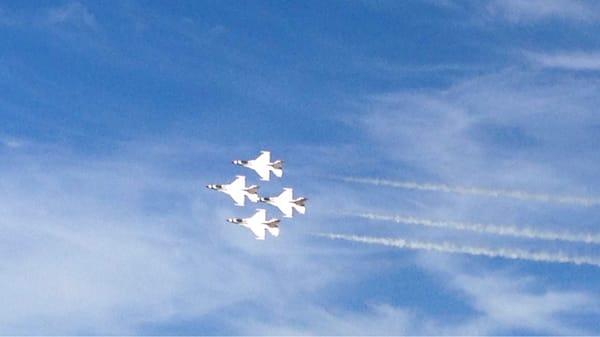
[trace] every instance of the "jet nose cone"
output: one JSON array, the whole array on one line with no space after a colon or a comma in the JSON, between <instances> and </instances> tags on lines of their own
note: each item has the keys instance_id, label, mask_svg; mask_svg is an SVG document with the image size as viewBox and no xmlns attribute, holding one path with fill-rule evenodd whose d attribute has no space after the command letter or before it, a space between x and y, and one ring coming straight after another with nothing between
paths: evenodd
<instances>
[{"instance_id":1,"label":"jet nose cone","mask_svg":"<svg viewBox=\"0 0 600 337\"><path fill-rule=\"evenodd\" d=\"M228 222L233 223L235 222L233 218L229 218L225 220Z\"/></svg>"},{"instance_id":2,"label":"jet nose cone","mask_svg":"<svg viewBox=\"0 0 600 337\"><path fill-rule=\"evenodd\" d=\"M266 202L270 200L269 198L262 197L258 200L261 202Z\"/></svg>"}]
</instances>

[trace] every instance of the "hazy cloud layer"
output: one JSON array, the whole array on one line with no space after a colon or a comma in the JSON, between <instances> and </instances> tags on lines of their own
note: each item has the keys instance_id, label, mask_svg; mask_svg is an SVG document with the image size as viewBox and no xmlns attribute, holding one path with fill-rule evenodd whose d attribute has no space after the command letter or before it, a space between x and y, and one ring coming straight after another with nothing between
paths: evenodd
<instances>
[{"instance_id":1,"label":"hazy cloud layer","mask_svg":"<svg viewBox=\"0 0 600 337\"><path fill-rule=\"evenodd\" d=\"M569 52L547 53L525 53L526 57L532 61L533 63L542 67L554 69L559 69L579 71L600 71L600 52L579 52Z\"/></svg>"},{"instance_id":2,"label":"hazy cloud layer","mask_svg":"<svg viewBox=\"0 0 600 337\"><path fill-rule=\"evenodd\" d=\"M597 209L572 203L484 196L498 189L556 196L600 196L598 91L594 46L597 4L583 1L383 2L363 4L322 3L323 9L303 5L290 12L287 3L214 4L209 10L198 3L123 3L116 6L97 6L91 2L65 2L28 9L4 5L0 9L0 25L10 47L0 58L0 192L0 297L5 305L0 311L0 333L11 334L414 334L597 334L599 293L596 267L538 261L583 262L573 258L597 256L597 247L584 243L535 240L477 232L427 226L376 225L332 212L364 210L376 214L411 214L417 219L453 219L455 227L475 224L538 224L543 233L595 233L600 216ZM240 171L229 163L233 159L247 159L266 147L286 161L285 179L261 186L261 194L275 194L288 185L309 198L306 216L283 222L281 238L257 243L246 230L225 222L226 217L251 215L253 207L235 208L227 196L206 190L204 184L228 181ZM402 189L346 183L327 178L333 176L380 177L395 181L436 182L448 187L476 186L478 193L435 193L429 189ZM447 243L427 246L439 252L401 249L314 238L306 234L320 231L377 237L402 237L411 242ZM514 234L527 230L515 225ZM506 254L511 259L489 258Z\"/></svg>"},{"instance_id":3,"label":"hazy cloud layer","mask_svg":"<svg viewBox=\"0 0 600 337\"><path fill-rule=\"evenodd\" d=\"M506 20L511 23L520 24L524 24L537 23L541 21L552 20L583 22L597 21L600 17L598 13L598 4L593 1L565 0L533 0L529 1L509 0L492 0L485 5L485 9L488 15Z\"/></svg>"}]
</instances>

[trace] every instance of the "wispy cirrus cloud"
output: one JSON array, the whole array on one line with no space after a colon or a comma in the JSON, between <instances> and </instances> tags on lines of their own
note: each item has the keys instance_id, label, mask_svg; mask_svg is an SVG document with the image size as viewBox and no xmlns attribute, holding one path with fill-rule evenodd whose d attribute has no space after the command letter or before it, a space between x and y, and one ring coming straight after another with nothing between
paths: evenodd
<instances>
[{"instance_id":1,"label":"wispy cirrus cloud","mask_svg":"<svg viewBox=\"0 0 600 337\"><path fill-rule=\"evenodd\" d=\"M305 152L285 151L285 159L290 159L285 181L302 188L310 199L307 219L284 227L282 237L257 247L247 232L224 223L222 219L248 211L219 206L227 197L201 194L202 184L222 179L220 162L229 163L231 149L221 148L198 154L199 144L170 143L161 132L157 147L145 144L88 156L28 146L24 148L5 146L8 152L35 151L28 156L2 153L0 210L4 224L0 253L3 258L0 296L12 305L0 312L0 326L8 333L73 333L158 334L186 331L190 334L206 334L212 326L216 334L368 334L508 334L518 327L551 334L578 332L560 314L580 314L586 298L596 299L593 287L574 274L576 287L591 288L591 293L556 290L557 275L545 275L532 286L504 286L547 268L580 268L567 265L514 263L515 271L483 278L508 260L471 258L458 254L447 255L448 259L481 263L480 274L447 284L463 272L457 267L426 285L421 284L423 264L414 260L414 252L390 249L370 255L369 247L305 238L305 231L333 227L336 231L347 224L318 216L333 208L373 207L384 210L415 207L415 213L435 219L479 220L494 223L540 223L552 226L571 224L586 231L594 222L593 216L577 222L569 205L543 205L499 198L489 201L460 194L382 189L373 190L350 184L341 187L309 176L316 170L354 175L367 175L470 186L597 196L595 128L598 83L510 71L478 76L471 70L447 88L397 91L365 98L366 106L351 128L308 128L302 132L290 118L256 120L264 111L252 116L244 105L236 105L238 116L207 108L195 124L177 112L185 98L200 82L222 87L228 102L237 90L269 107L286 95L305 98L285 101L284 111L296 106L302 119L311 121L319 113L302 103L323 98L312 82L302 82L302 86L287 86L300 77L307 79L327 68L319 57L311 67L290 66L297 55L276 58L282 74L264 84L265 73L274 65L263 51L279 55L282 37L248 39L246 22L234 15L225 27L207 17L208 34L202 33L198 21L169 14L167 9L143 5L138 9L148 20L138 24L135 38L123 31L124 55L146 73L146 67L160 69L159 89L182 94L175 99L140 90L147 77L128 83L139 99L123 93L123 101L110 105L110 93L89 86L90 96L78 96L68 87L60 105L66 112L87 107L87 123L98 110L114 108L121 116L127 103L143 111L145 98L176 102L177 108L152 101L143 112L130 119L99 117L110 129L126 125L125 138L134 137L148 121L147 116L173 115L173 119L158 119L152 134L176 120L176 133L247 144L245 149L279 140L301 144ZM76 2L36 12L37 25L55 33L84 32L64 44L70 48L98 40L93 27L115 21L95 13L90 5ZM480 74L488 69L453 63L414 67L395 66L391 60L373 68L393 80L408 72L427 72L427 78L469 69ZM461 322L450 322L446 313L422 313L432 303L452 307L452 303L428 299L446 285L459 307ZM509 21L507 12L497 11L491 17L516 23L550 20L589 21L574 14L563 16L550 11L540 18L522 15ZM81 133L74 140L111 137L57 119L65 132ZM241 136L232 140L218 128L223 125L247 124L251 137ZM229 35L218 47L236 55L234 64L206 50L211 41ZM302 140L319 133L337 146L320 152ZM399 293L411 293L426 290L427 300L398 304ZM420 240L429 235L448 236L448 231L417 228L412 234ZM180 132L184 124L197 128L215 128L215 132ZM394 276L375 278L378 287L369 288L373 275L393 272ZM484 240L475 233L459 233L466 240ZM394 235L406 226L389 226L387 235ZM252 57L245 49L251 44L261 51ZM261 20L263 26L290 28L286 19L280 27ZM403 287L380 287L384 282L403 283ZM41 112L33 123L50 123ZM130 66L122 73L105 73L130 78ZM215 93L199 96L196 89L190 97L213 98ZM89 61L102 56L90 48ZM538 219L546 213L554 217L551 222ZM120 22L114 34L131 25ZM65 102L80 97L74 109ZM204 123L216 111L216 123ZM360 79L362 89L371 90L371 85ZM178 79L176 88L164 76ZM410 265L400 271L396 261ZM342 281L353 283L341 292ZM331 110L347 111L332 103ZM39 95L42 102L55 95ZM518 315L510 309L519 302ZM343 80L335 74L336 87ZM395 88L395 80L384 88Z\"/></svg>"},{"instance_id":2,"label":"wispy cirrus cloud","mask_svg":"<svg viewBox=\"0 0 600 337\"><path fill-rule=\"evenodd\" d=\"M479 264L476 268L465 268L467 261L446 256L418 255L417 260L420 267L437 279L444 279L444 288L462 299L466 299L466 303L475 313L457 321L449 320L450 313L438 317L428 315L419 310L403 304L397 305L377 302L367 304L360 313L356 312L324 308L316 306L307 311L276 310L277 319L273 321L266 321L253 317L239 323L240 330L256 334L298 335L302 334L353 335L360 331L366 331L376 334L473 335L497 335L514 333L517 331L542 333L587 334L593 333L569 321L565 316L583 312L591 314L597 313L599 309L595 302L593 295L584 291L574 291L559 289L545 289L540 291L539 286L543 281L534 276L520 274L507 270L487 269ZM514 304L519 303L518 309Z\"/></svg>"},{"instance_id":3,"label":"wispy cirrus cloud","mask_svg":"<svg viewBox=\"0 0 600 337\"><path fill-rule=\"evenodd\" d=\"M420 260L425 268L438 277L449 280L445 284L449 291L456 291L469 299L469 305L479 314L452 330L445 330L445 334L509 334L518 331L530 331L538 333L581 334L588 334L593 333L564 317L576 312L594 314L600 309L596 303L594 295L581 290L567 290L558 288L539 290L539 284L541 280L532 275L517 274L514 270L492 269L486 269L479 265L473 268L467 268L466 261L451 259L444 257L422 256Z\"/></svg>"},{"instance_id":4,"label":"wispy cirrus cloud","mask_svg":"<svg viewBox=\"0 0 600 337\"><path fill-rule=\"evenodd\" d=\"M372 150L392 162L380 171L390 180L402 182L403 191L380 188L373 192L392 199L400 195L415 201L416 207L390 201L368 210L373 213L405 212L418 213L418 219L402 219L429 225L443 225L422 219L463 219L458 227L484 217L487 223L548 223L540 231L556 233L565 228L575 235L594 232L597 210L593 207L583 208L561 202L538 204L523 199L528 195L521 195L511 200L489 199L458 193L424 193L420 191L436 188L441 191L456 186L480 186L488 192L498 189L516 191L547 191L551 195L598 195L600 188L595 177L599 156L596 144L599 121L595 108L600 102L595 93L600 87L596 79L566 77L561 73L534 70L511 69L457 81L445 89L401 90L371 97L364 105L363 113L358 118L367 129L369 136L381 147ZM587 256L592 250L577 244L540 243L532 250L527 245L507 237L484 238L476 233L464 233L458 238L447 231L431 229L416 233L410 229L391 229L387 226L387 234L381 235L383 230L368 228L381 234L376 237L348 236L344 238L423 250L433 250L454 255L454 261L460 253L512 259L523 259L523 263L556 262L598 264L598 256ZM522 323L508 312L498 294L482 291L472 296L469 304L489 313L460 327L459 334L478 330L484 326L494 333L511 333L511 327L544 331L578 331L576 325L565 330L559 319L562 304L577 312L585 303L586 294L548 292L547 301L556 301L547 312L543 305L544 296L533 295L544 287L530 289L506 289L531 304L527 311L535 318ZM395 237L400 230L411 231L404 241L378 241ZM446 186L416 186L413 181L437 181ZM578 253L567 256L562 253L564 247L575 247ZM509 279L520 279L526 273L511 271ZM544 326L543 319L551 319L553 323ZM521 234L525 227L514 226ZM591 290L591 298L597 295Z\"/></svg>"},{"instance_id":5,"label":"wispy cirrus cloud","mask_svg":"<svg viewBox=\"0 0 600 337\"><path fill-rule=\"evenodd\" d=\"M79 2L71 2L61 6L51 8L46 11L45 19L48 24L55 25L73 25L81 28L96 29L98 25L95 15L85 6Z\"/></svg>"},{"instance_id":6,"label":"wispy cirrus cloud","mask_svg":"<svg viewBox=\"0 0 600 337\"><path fill-rule=\"evenodd\" d=\"M204 146L200 143L167 145L162 141L157 144L125 144L105 155L95 156L74 153L59 146L31 143L26 147L3 152L0 167L2 195L0 199L0 253L3 273L0 277L0 296L6 305L0 308L0 334L69 334L78 332L128 334L140 333L150 324L157 325L177 319L196 319L239 303L292 303L305 285L308 293L326 284L332 275L311 262L312 258L300 256L318 253L308 246L294 252L294 244L303 245L300 235L294 235L290 226L278 240L258 242L246 230L226 223L224 219L239 211L227 201L222 203L202 186L223 175L205 166L207 156L220 158L225 166L231 164L214 151L220 147ZM302 276L293 274L305 267L317 269L303 272L303 287L295 284ZM236 318L221 322L223 329L234 328ZM194 332L207 331L201 325ZM303 304L295 310L303 311Z\"/></svg>"},{"instance_id":7,"label":"wispy cirrus cloud","mask_svg":"<svg viewBox=\"0 0 600 337\"><path fill-rule=\"evenodd\" d=\"M558 195L570 190L570 195L585 194L578 191L592 191L597 188L591 168L595 166L597 149L593 144L598 138L597 127L600 123L595 108L600 102L596 93L600 86L597 80L565 78L542 72L524 72L508 70L460 81L446 89L426 91L390 93L373 97L365 107L366 113L359 117L373 139L381 145L381 153L405 165L420 169L423 176L436 177L435 181L458 186L477 186L490 191L500 187L504 190L545 190L547 195ZM396 180L411 181L411 171L404 170L405 178ZM568 151L577 146L578 152ZM385 175L391 180L396 177Z\"/></svg>"},{"instance_id":8,"label":"wispy cirrus cloud","mask_svg":"<svg viewBox=\"0 0 600 337\"><path fill-rule=\"evenodd\" d=\"M17 138L11 137L1 137L0 135L0 144L7 148L12 149L17 149L22 147L26 145L27 144L23 141Z\"/></svg>"},{"instance_id":9,"label":"wispy cirrus cloud","mask_svg":"<svg viewBox=\"0 0 600 337\"><path fill-rule=\"evenodd\" d=\"M533 64L545 68L579 71L600 71L600 52L586 52L576 51L572 52L568 51L563 52L549 53L542 53L526 52L525 55Z\"/></svg>"},{"instance_id":10,"label":"wispy cirrus cloud","mask_svg":"<svg viewBox=\"0 0 600 337\"><path fill-rule=\"evenodd\" d=\"M403 307L397 307L386 304L371 304L364 310L360 312L337 310L330 310L316 306L309 310L301 312L288 311L280 313L280 320L267 322L256 319L251 319L240 324L240 331L245 331L255 335L312 335L316 334L329 335L355 335L359 331L367 331L374 335L405 334L435 334L433 324L417 313ZM415 324L418 320L419 324Z\"/></svg>"},{"instance_id":11,"label":"wispy cirrus cloud","mask_svg":"<svg viewBox=\"0 0 600 337\"><path fill-rule=\"evenodd\" d=\"M20 27L31 26L45 27L52 26L70 26L78 29L97 30L99 26L96 16L87 6L77 1L65 3L59 6L47 7L41 7L37 10L33 12L23 11L8 11L0 6L0 25L9 26L16 26Z\"/></svg>"},{"instance_id":12,"label":"wispy cirrus cloud","mask_svg":"<svg viewBox=\"0 0 600 337\"><path fill-rule=\"evenodd\" d=\"M472 23L490 23L490 21L515 25L525 25L540 24L552 22L559 22L575 24L588 24L596 22L600 19L598 12L599 5L594 1L578 0L531 0L529 1L507 0L463 1L447 0L445 1L428 1L430 4L442 9L462 14L462 17L470 17Z\"/></svg>"},{"instance_id":13,"label":"wispy cirrus cloud","mask_svg":"<svg viewBox=\"0 0 600 337\"><path fill-rule=\"evenodd\" d=\"M590 1L566 0L532 0L528 1L512 0L493 0L485 4L485 10L487 15L505 20L511 23L520 24L534 23L547 20L562 20L580 22L587 22L599 20L598 7L597 3Z\"/></svg>"},{"instance_id":14,"label":"wispy cirrus cloud","mask_svg":"<svg viewBox=\"0 0 600 337\"><path fill-rule=\"evenodd\" d=\"M500 319L495 307L485 308L494 319L468 316L461 324L448 323L441 317L431 316L414 307L394 304L379 300L355 310L329 306L319 299L321 293L348 276L338 265L355 264L360 251L313 244L303 238L307 226L285 226L285 236L257 245L244 230L224 223L223 219L231 215L231 207L213 207L215 195L201 193L202 183L216 179L222 174L202 167L207 158L218 158L226 163L231 150L190 142L167 143L163 140L156 144L136 143L100 157L72 154L64 149L33 144L5 156L0 171L5 179L0 184L4 192L0 202L0 225L4 274L0 278L0 293L5 302L15 304L1 312L0 326L6 333L67 333L80 331L122 334L153 332L162 324L173 329L181 322L195 333L206 332L206 320L233 334L353 334L368 331L383 334L405 333L442 334L503 332L506 327L522 324L516 317ZM346 191L334 194L345 204L360 204L361 195ZM327 221L311 216L312 228L324 226ZM316 198L310 212L326 206ZM336 190L319 182L318 187L330 193ZM564 312L571 312L573 303L565 301ZM558 318L552 317L548 326L554 326ZM521 296L539 296L525 291ZM357 272L355 279L366 277ZM308 182L302 188L314 188ZM34 325L30 320L33 315L37 318ZM547 315L556 314L553 308Z\"/></svg>"}]
</instances>

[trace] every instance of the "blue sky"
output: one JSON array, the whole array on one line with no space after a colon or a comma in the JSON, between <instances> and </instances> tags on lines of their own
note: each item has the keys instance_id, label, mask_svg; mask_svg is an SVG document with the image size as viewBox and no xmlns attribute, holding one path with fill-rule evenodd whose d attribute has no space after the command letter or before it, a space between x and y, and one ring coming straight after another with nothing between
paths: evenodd
<instances>
[{"instance_id":1,"label":"blue sky","mask_svg":"<svg viewBox=\"0 0 600 337\"><path fill-rule=\"evenodd\" d=\"M414 249L329 239L312 235L320 232L403 240L507 252L523 251L600 260L599 244L490 233L489 227L553 233L598 236L600 185L600 5L593 1L379 1L248 1L124 1L119 3L63 1L7 1L0 4L0 245L0 334L222 334L424 334L435 335L504 334L600 334L600 267ZM265 148L286 162L284 178L260 185L262 195L276 194L286 185L309 198L307 215L282 221L280 238L256 242L248 232L225 221L226 217L251 215L255 206L235 207L226 196L206 190L204 184L230 181L237 174L245 174L250 183L259 183L255 174L230 164L232 159L249 159ZM381 216L403 216L452 225L443 228L376 220L358 216L365 213ZM426 190L344 181L344 177L384 179L393 182L451 187ZM487 231L457 230L457 224L483 224ZM587 202L556 201L566 196Z\"/></svg>"}]
</instances>

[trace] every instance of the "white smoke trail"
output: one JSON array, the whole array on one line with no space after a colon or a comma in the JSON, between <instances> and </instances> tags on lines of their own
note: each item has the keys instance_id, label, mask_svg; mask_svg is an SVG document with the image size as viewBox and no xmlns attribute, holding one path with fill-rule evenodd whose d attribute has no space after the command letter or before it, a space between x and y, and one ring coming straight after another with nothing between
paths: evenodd
<instances>
[{"instance_id":1,"label":"white smoke trail","mask_svg":"<svg viewBox=\"0 0 600 337\"><path fill-rule=\"evenodd\" d=\"M574 204L582 206L593 206L600 205L600 198L583 197L573 196L564 196L548 194L538 194L515 190L489 189L474 187L452 186L441 184L421 183L406 181L393 181L374 178L337 177L337 179L348 182L368 184L379 186L386 186L398 188L428 191L436 191L466 195L475 195L491 197L506 197L524 200L570 204Z\"/></svg>"},{"instance_id":2,"label":"white smoke trail","mask_svg":"<svg viewBox=\"0 0 600 337\"><path fill-rule=\"evenodd\" d=\"M594 244L600 244L600 234L583 234L563 232L558 232L544 231L536 229L511 225L500 225L456 222L452 221L437 221L426 219L422 219L409 216L391 216L369 213L348 213L348 215L360 217L366 219L384 221L392 221L398 223L424 226L429 227L445 228L482 233L487 233L499 235L533 239L550 240L556 240L581 243Z\"/></svg>"},{"instance_id":3,"label":"white smoke trail","mask_svg":"<svg viewBox=\"0 0 600 337\"><path fill-rule=\"evenodd\" d=\"M362 236L330 233L315 233L314 235L334 240L342 240L395 247L416 250L422 250L456 254L463 254L521 260L540 262L563 263L579 265L590 265L600 267L600 259L587 256L570 256L562 253L538 252L534 252L513 248L504 248L494 249L479 247L457 245L449 242L437 243L407 240L400 238L383 238Z\"/></svg>"}]
</instances>

